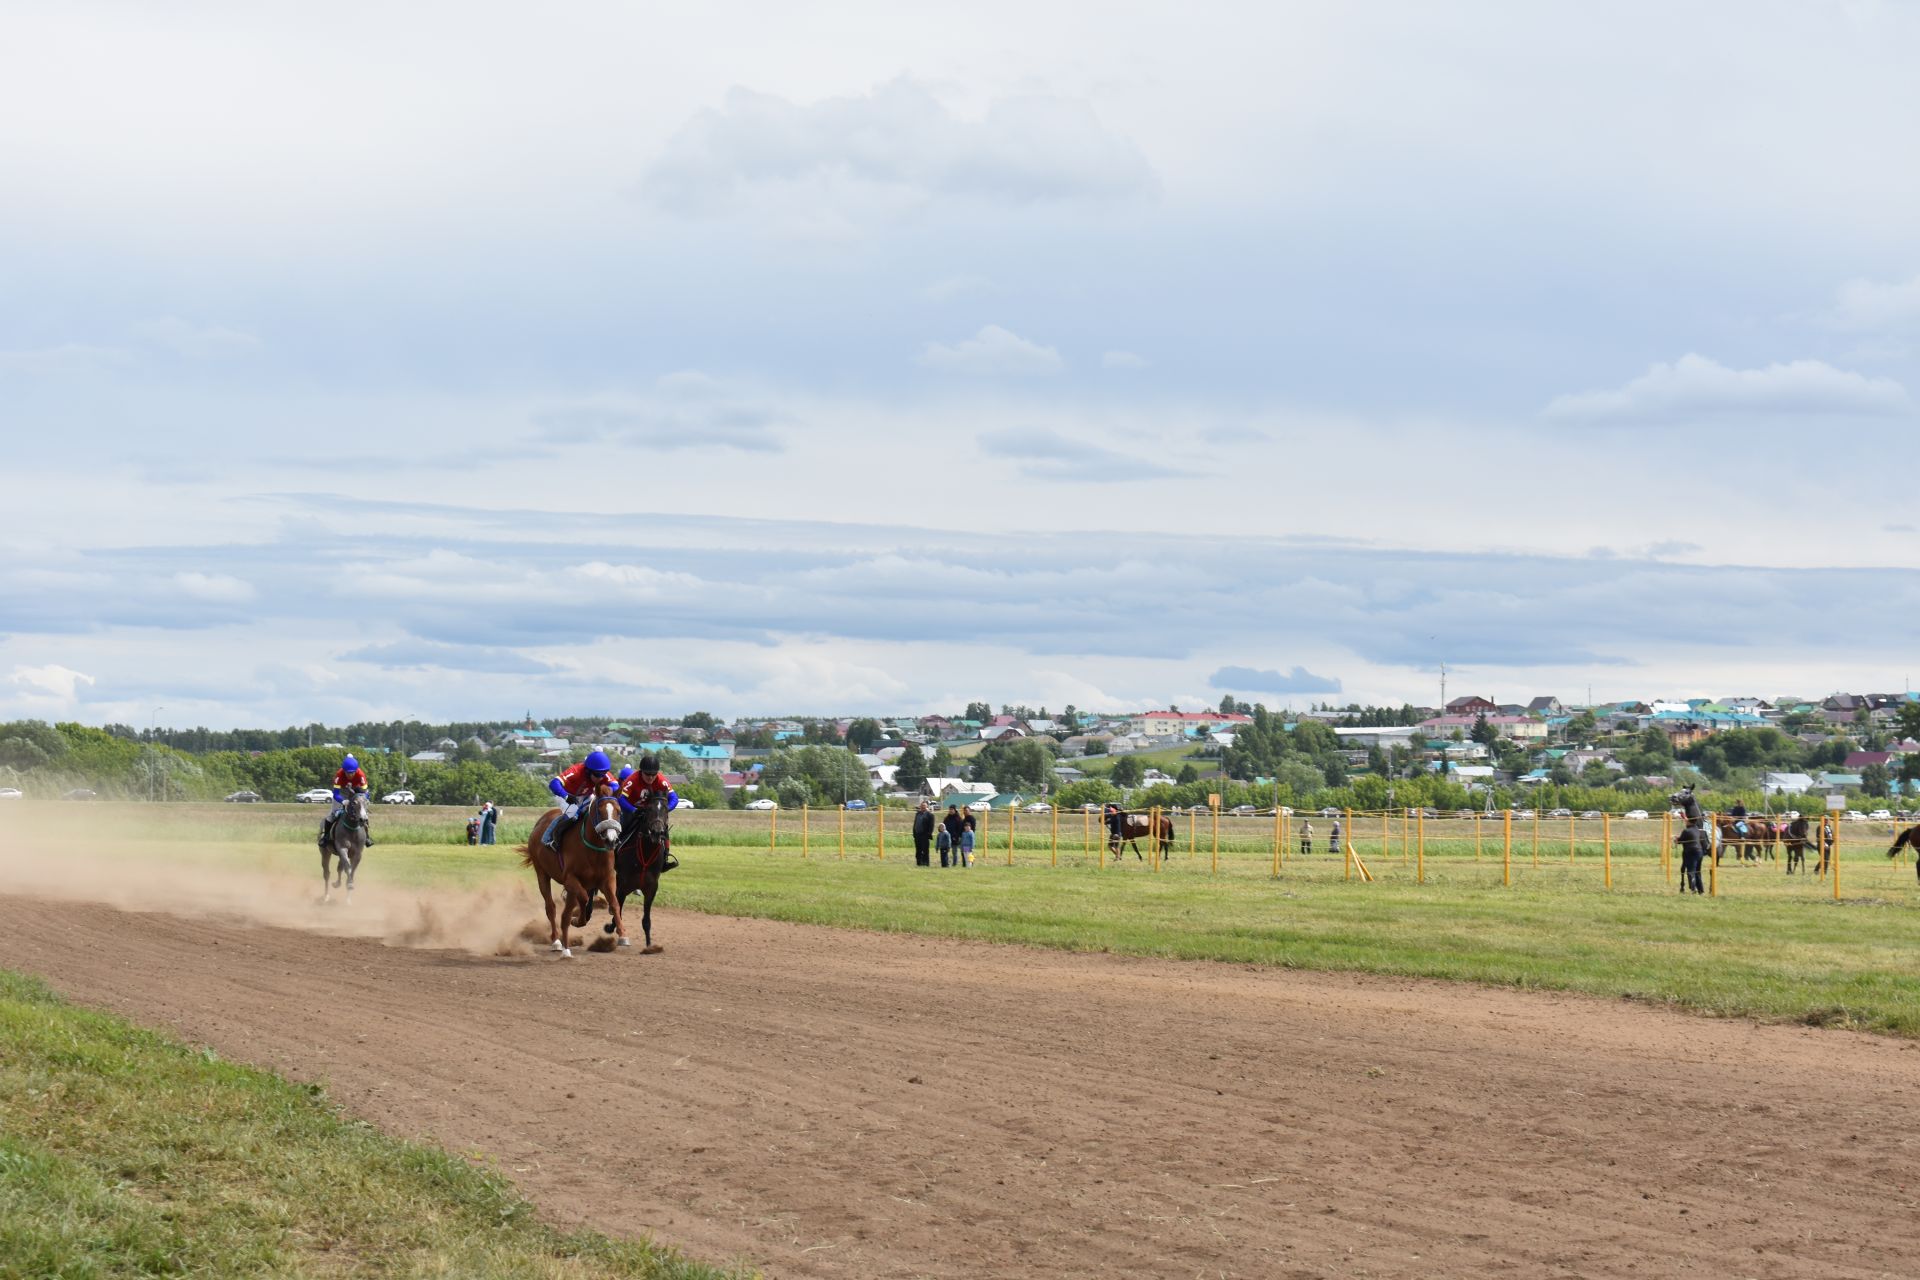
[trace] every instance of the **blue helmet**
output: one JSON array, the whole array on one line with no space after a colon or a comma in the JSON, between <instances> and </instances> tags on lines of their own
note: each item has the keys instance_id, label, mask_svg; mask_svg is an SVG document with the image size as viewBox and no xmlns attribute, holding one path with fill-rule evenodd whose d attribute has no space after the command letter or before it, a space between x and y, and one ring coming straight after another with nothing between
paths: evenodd
<instances>
[{"instance_id":1,"label":"blue helmet","mask_svg":"<svg viewBox=\"0 0 1920 1280\"><path fill-rule=\"evenodd\" d=\"M342 769L348 772L353 772L359 770L359 765L356 759L351 755L346 755L342 762Z\"/></svg>"},{"instance_id":2,"label":"blue helmet","mask_svg":"<svg viewBox=\"0 0 1920 1280\"><path fill-rule=\"evenodd\" d=\"M589 753L584 762L585 767L589 772L604 773L611 771L612 767L609 757L602 751L596 750Z\"/></svg>"},{"instance_id":3,"label":"blue helmet","mask_svg":"<svg viewBox=\"0 0 1920 1280\"><path fill-rule=\"evenodd\" d=\"M628 765L622 767L619 771L617 776L620 781L625 782L634 772L633 766Z\"/></svg>"}]
</instances>

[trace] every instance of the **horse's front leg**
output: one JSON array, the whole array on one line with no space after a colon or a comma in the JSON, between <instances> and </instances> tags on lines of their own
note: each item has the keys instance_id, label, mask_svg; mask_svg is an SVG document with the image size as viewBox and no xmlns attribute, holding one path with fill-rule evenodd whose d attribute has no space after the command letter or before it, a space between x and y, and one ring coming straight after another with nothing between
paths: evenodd
<instances>
[{"instance_id":1,"label":"horse's front leg","mask_svg":"<svg viewBox=\"0 0 1920 1280\"><path fill-rule=\"evenodd\" d=\"M643 877L641 892L643 897L642 922L644 944L642 950L642 954L658 954L664 950L663 946L654 943L651 936L651 908L658 889L658 875L656 871L653 875Z\"/></svg>"},{"instance_id":2,"label":"horse's front leg","mask_svg":"<svg viewBox=\"0 0 1920 1280\"><path fill-rule=\"evenodd\" d=\"M547 921L549 925L550 949L554 951L561 951L561 946L558 923L550 878L544 871L537 871L538 886L543 900Z\"/></svg>"},{"instance_id":3,"label":"horse's front leg","mask_svg":"<svg viewBox=\"0 0 1920 1280\"><path fill-rule=\"evenodd\" d=\"M330 851L323 847L319 852L322 873L323 903L330 901L331 893L331 878Z\"/></svg>"},{"instance_id":4,"label":"horse's front leg","mask_svg":"<svg viewBox=\"0 0 1920 1280\"><path fill-rule=\"evenodd\" d=\"M610 923L617 940L615 945L628 948L631 944L624 926L623 909L617 893L617 871L610 864L601 891L605 897L611 919Z\"/></svg>"}]
</instances>

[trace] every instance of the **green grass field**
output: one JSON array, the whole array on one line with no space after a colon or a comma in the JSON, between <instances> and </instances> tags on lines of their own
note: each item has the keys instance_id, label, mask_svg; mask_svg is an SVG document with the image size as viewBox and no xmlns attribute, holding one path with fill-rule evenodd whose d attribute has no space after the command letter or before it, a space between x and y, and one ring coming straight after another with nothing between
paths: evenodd
<instances>
[{"instance_id":1,"label":"green grass field","mask_svg":"<svg viewBox=\"0 0 1920 1280\"><path fill-rule=\"evenodd\" d=\"M1782 862L1721 866L1712 899L1679 895L1659 853L1662 823L1544 822L1516 825L1510 847L1500 824L1449 819L1410 824L1355 817L1352 843L1375 877L1368 883L1326 848L1327 820L1315 817L1316 853L1300 858L1293 825L1275 877L1272 818L1221 818L1217 863L1210 817L1180 818L1174 853L1156 870L1128 855L1104 866L1096 830L1077 813L1016 817L1009 865L1007 815L986 816L974 867L964 872L915 869L904 814L888 814L883 861L876 815L713 812L680 816L674 835L684 864L664 885L661 907L1084 950L1420 976L1624 996L1715 1014L1836 1024L1920 1037L1920 979L1910 961L1920 930L1920 891L1911 862L1884 859L1891 829L1869 823L1843 824L1841 898L1828 879L1785 875ZM115 811L114 844L134 856L204 858L305 876L318 870L309 840L314 814L212 805L166 809ZM384 842L368 853L363 885L464 886L523 875L514 846L448 845L445 832L464 826L465 812L402 809L380 815ZM507 833L524 832L528 815L509 815Z\"/></svg>"},{"instance_id":2,"label":"green grass field","mask_svg":"<svg viewBox=\"0 0 1920 1280\"><path fill-rule=\"evenodd\" d=\"M405 1277L687 1278L722 1275L643 1242L620 1242L587 1232L563 1233L541 1223L501 1176L438 1150L389 1138L338 1114L322 1094L131 1026L120 1019L66 1006L35 980L0 971L0 1276L10 1280L90 1280L95 1277L261 1277L346 1275Z\"/></svg>"}]
</instances>

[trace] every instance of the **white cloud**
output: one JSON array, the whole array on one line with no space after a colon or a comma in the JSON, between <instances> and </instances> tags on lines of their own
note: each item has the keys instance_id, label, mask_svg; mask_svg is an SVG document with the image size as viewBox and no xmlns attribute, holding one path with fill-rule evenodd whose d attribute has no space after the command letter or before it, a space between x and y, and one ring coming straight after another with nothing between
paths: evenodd
<instances>
[{"instance_id":1,"label":"white cloud","mask_svg":"<svg viewBox=\"0 0 1920 1280\"><path fill-rule=\"evenodd\" d=\"M126 353L120 349L77 343L66 343L43 348L0 350L0 370L29 374L49 374L87 372L123 361Z\"/></svg>"},{"instance_id":2,"label":"white cloud","mask_svg":"<svg viewBox=\"0 0 1920 1280\"><path fill-rule=\"evenodd\" d=\"M1106 130L1085 101L1045 96L1002 97L992 101L977 121L958 118L921 83L904 75L859 96L829 98L805 105L735 86L721 108L699 111L675 134L644 176L641 189L660 207L682 214L704 214L735 207L759 192L776 191L784 204L799 195L836 202L854 190L872 198L876 208L895 211L938 198L960 196L1016 204L1057 200L1111 200L1151 191L1154 176L1135 144Z\"/></svg>"},{"instance_id":3,"label":"white cloud","mask_svg":"<svg viewBox=\"0 0 1920 1280\"><path fill-rule=\"evenodd\" d=\"M1920 320L1920 274L1908 281L1887 283L1858 279L1849 281L1841 287L1827 318L1834 327L1849 330L1877 330L1898 327Z\"/></svg>"},{"instance_id":4,"label":"white cloud","mask_svg":"<svg viewBox=\"0 0 1920 1280\"><path fill-rule=\"evenodd\" d=\"M261 345L259 338L252 334L225 326L197 324L174 316L165 316L135 324L134 333L153 345L190 359L214 359L250 353Z\"/></svg>"},{"instance_id":5,"label":"white cloud","mask_svg":"<svg viewBox=\"0 0 1920 1280\"><path fill-rule=\"evenodd\" d=\"M1888 378L1871 378L1815 360L1801 360L1749 370L1733 370L1699 354L1689 354L1670 364L1656 364L1645 374L1617 389L1588 391L1558 396L1546 406L1546 417L1562 421L1602 424L1672 423L1698 417L1835 415L1889 416L1910 413L1913 406L1903 386Z\"/></svg>"},{"instance_id":6,"label":"white cloud","mask_svg":"<svg viewBox=\"0 0 1920 1280\"><path fill-rule=\"evenodd\" d=\"M173 587L182 594L194 599L216 603L235 603L253 598L256 592L249 583L232 576L188 571L175 574L171 580Z\"/></svg>"},{"instance_id":7,"label":"white cloud","mask_svg":"<svg viewBox=\"0 0 1920 1280\"><path fill-rule=\"evenodd\" d=\"M987 324L972 337L953 344L927 343L917 360L924 367L978 376L1011 375L1040 375L1058 372L1064 367L1064 361L1055 348L1030 341L998 325Z\"/></svg>"},{"instance_id":8,"label":"white cloud","mask_svg":"<svg viewBox=\"0 0 1920 1280\"><path fill-rule=\"evenodd\" d=\"M963 274L944 278L931 283L922 290L922 296L928 301L943 302L967 295L982 292L992 288L993 282L984 276L969 274Z\"/></svg>"},{"instance_id":9,"label":"white cloud","mask_svg":"<svg viewBox=\"0 0 1920 1280\"><path fill-rule=\"evenodd\" d=\"M1102 357L1102 366L1106 368L1135 369L1146 368L1149 363L1144 357L1133 352L1124 350L1107 350Z\"/></svg>"},{"instance_id":10,"label":"white cloud","mask_svg":"<svg viewBox=\"0 0 1920 1280\"><path fill-rule=\"evenodd\" d=\"M15 666L7 679L29 699L52 701L63 705L75 702L79 685L94 686L94 677L57 664L48 664L39 667Z\"/></svg>"}]
</instances>

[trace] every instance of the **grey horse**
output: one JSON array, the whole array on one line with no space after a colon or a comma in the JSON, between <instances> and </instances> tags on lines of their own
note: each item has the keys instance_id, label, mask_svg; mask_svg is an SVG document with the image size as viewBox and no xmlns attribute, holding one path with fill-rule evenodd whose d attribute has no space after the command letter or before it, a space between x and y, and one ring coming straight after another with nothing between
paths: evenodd
<instances>
[{"instance_id":1,"label":"grey horse","mask_svg":"<svg viewBox=\"0 0 1920 1280\"><path fill-rule=\"evenodd\" d=\"M320 850L323 885L323 902L331 900L333 888L344 882L348 902L351 903L355 875L365 847L368 813L368 797L365 792L355 791L346 794L339 817L333 823L327 843ZM330 867L330 860L337 857L338 867Z\"/></svg>"}]
</instances>

